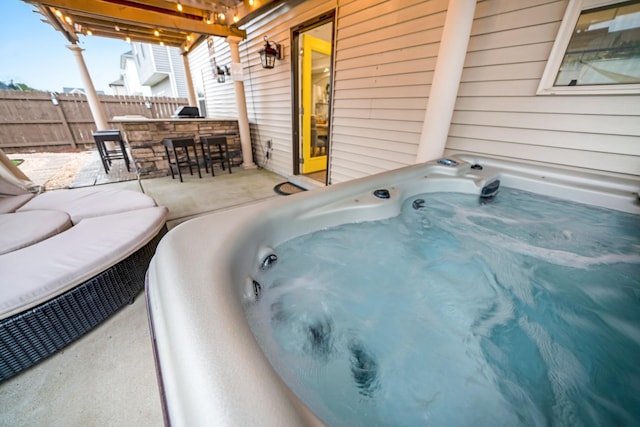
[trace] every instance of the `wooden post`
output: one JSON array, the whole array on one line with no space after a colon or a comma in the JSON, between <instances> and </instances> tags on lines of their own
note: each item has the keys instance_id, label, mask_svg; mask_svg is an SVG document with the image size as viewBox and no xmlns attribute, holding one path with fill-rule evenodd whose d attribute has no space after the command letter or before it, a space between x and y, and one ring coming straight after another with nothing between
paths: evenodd
<instances>
[{"instance_id":1,"label":"wooden post","mask_svg":"<svg viewBox=\"0 0 640 427\"><path fill-rule=\"evenodd\" d=\"M74 150L77 146L74 136L67 119L62 104L60 104L60 100L58 98L58 104L54 105L62 122L65 132L67 136L71 142L71 146ZM52 101L54 97L56 97L55 93L52 93Z\"/></svg>"}]
</instances>

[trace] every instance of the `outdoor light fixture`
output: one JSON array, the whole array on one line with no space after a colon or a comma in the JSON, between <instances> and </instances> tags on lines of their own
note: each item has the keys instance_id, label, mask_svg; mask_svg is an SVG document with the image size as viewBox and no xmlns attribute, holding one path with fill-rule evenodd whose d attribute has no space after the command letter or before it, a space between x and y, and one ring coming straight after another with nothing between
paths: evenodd
<instances>
[{"instance_id":1,"label":"outdoor light fixture","mask_svg":"<svg viewBox=\"0 0 640 427\"><path fill-rule=\"evenodd\" d=\"M217 73L217 79L218 83L224 83L226 80L224 70L222 67L219 66L218 65L216 75Z\"/></svg>"},{"instance_id":2,"label":"outdoor light fixture","mask_svg":"<svg viewBox=\"0 0 640 427\"><path fill-rule=\"evenodd\" d=\"M283 58L281 45L277 43L272 41L268 41L267 36L264 37L265 45L263 49L259 51L262 67L266 69L270 69L274 68L276 59L280 60Z\"/></svg>"},{"instance_id":3,"label":"outdoor light fixture","mask_svg":"<svg viewBox=\"0 0 640 427\"><path fill-rule=\"evenodd\" d=\"M50 94L51 98L51 102L52 102L54 106L58 106L59 104L59 99L58 101L56 92L51 92Z\"/></svg>"},{"instance_id":4,"label":"outdoor light fixture","mask_svg":"<svg viewBox=\"0 0 640 427\"><path fill-rule=\"evenodd\" d=\"M217 79L218 83L224 83L226 80L226 76L230 76L230 69L228 65L224 65L226 66L217 66L216 69Z\"/></svg>"}]
</instances>

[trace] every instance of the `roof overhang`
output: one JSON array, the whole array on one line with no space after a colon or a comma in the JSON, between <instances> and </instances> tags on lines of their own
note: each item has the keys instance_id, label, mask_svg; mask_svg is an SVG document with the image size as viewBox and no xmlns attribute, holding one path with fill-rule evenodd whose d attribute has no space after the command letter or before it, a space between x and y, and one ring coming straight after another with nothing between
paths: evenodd
<instances>
[{"instance_id":1,"label":"roof overhang","mask_svg":"<svg viewBox=\"0 0 640 427\"><path fill-rule=\"evenodd\" d=\"M49 24L62 33L69 42L76 43L81 35L113 38L133 42L151 43L179 47L186 53L208 36L246 38L246 32L237 27L270 10L283 1L279 0L23 0L39 9Z\"/></svg>"}]
</instances>

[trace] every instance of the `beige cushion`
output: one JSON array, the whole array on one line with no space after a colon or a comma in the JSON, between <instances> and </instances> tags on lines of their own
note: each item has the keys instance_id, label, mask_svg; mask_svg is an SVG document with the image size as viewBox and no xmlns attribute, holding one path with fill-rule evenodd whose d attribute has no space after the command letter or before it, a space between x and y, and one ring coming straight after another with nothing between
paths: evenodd
<instances>
[{"instance_id":1,"label":"beige cushion","mask_svg":"<svg viewBox=\"0 0 640 427\"><path fill-rule=\"evenodd\" d=\"M165 207L154 207L82 220L76 225L50 238L33 245L0 256L0 319L8 317L45 302L69 290L126 258L149 242L164 226L168 212Z\"/></svg>"},{"instance_id":2,"label":"beige cushion","mask_svg":"<svg viewBox=\"0 0 640 427\"><path fill-rule=\"evenodd\" d=\"M78 224L82 219L124 212L157 206L151 197L139 192L109 188L82 188L84 189L62 190L48 192L41 194L21 207L16 211L39 210L58 210L66 212L70 215L73 224Z\"/></svg>"},{"instance_id":3,"label":"beige cushion","mask_svg":"<svg viewBox=\"0 0 640 427\"><path fill-rule=\"evenodd\" d=\"M0 196L0 213L7 213L14 212L34 197L35 194L27 193L19 195L11 196Z\"/></svg>"},{"instance_id":4,"label":"beige cushion","mask_svg":"<svg viewBox=\"0 0 640 427\"><path fill-rule=\"evenodd\" d=\"M20 195L30 192L25 189L18 186L14 183L10 182L0 173L0 196L9 196ZM15 176L11 175L11 177L15 182L20 183L20 179L16 178ZM8 174L11 174L10 170L5 172Z\"/></svg>"},{"instance_id":5,"label":"beige cushion","mask_svg":"<svg viewBox=\"0 0 640 427\"><path fill-rule=\"evenodd\" d=\"M16 213L0 214L0 255L29 246L48 238L65 230L72 226L70 218L67 213L59 211L46 211L36 210Z\"/></svg>"}]
</instances>

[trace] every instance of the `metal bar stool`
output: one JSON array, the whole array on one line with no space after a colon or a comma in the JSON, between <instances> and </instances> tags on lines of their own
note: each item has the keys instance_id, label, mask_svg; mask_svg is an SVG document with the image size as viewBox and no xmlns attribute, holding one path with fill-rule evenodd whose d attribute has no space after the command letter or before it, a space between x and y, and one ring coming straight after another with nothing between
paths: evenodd
<instances>
[{"instance_id":1,"label":"metal bar stool","mask_svg":"<svg viewBox=\"0 0 640 427\"><path fill-rule=\"evenodd\" d=\"M175 167L179 175L180 182L183 182L181 171L181 167L188 166L191 175L193 175L193 166L197 167L199 178L202 178L197 151L194 138L166 138L162 141L164 146L172 178L173 180L175 177L173 168ZM189 152L189 147L192 147L195 158L192 162ZM182 155L177 154L182 150ZM172 157L169 150L171 148Z\"/></svg>"},{"instance_id":2,"label":"metal bar stool","mask_svg":"<svg viewBox=\"0 0 640 427\"><path fill-rule=\"evenodd\" d=\"M214 163L219 162L223 170L225 170L225 162L230 174L232 173L231 169L230 158L228 150L227 137L218 135L219 136L214 135L210 136L200 136L200 142L203 155L206 172L208 172L208 168L210 165L212 177L214 175ZM217 153L211 151L211 146L217 146ZM204 150L206 145L206 151Z\"/></svg>"},{"instance_id":3,"label":"metal bar stool","mask_svg":"<svg viewBox=\"0 0 640 427\"><path fill-rule=\"evenodd\" d=\"M130 171L130 161L126 150L124 141L119 130L115 129L111 129L109 130L100 130L93 133L94 138L105 172L108 174L112 164L112 161L121 159L125 161L127 171ZM116 148L111 150L107 148L107 142L114 142L118 144Z\"/></svg>"}]
</instances>

